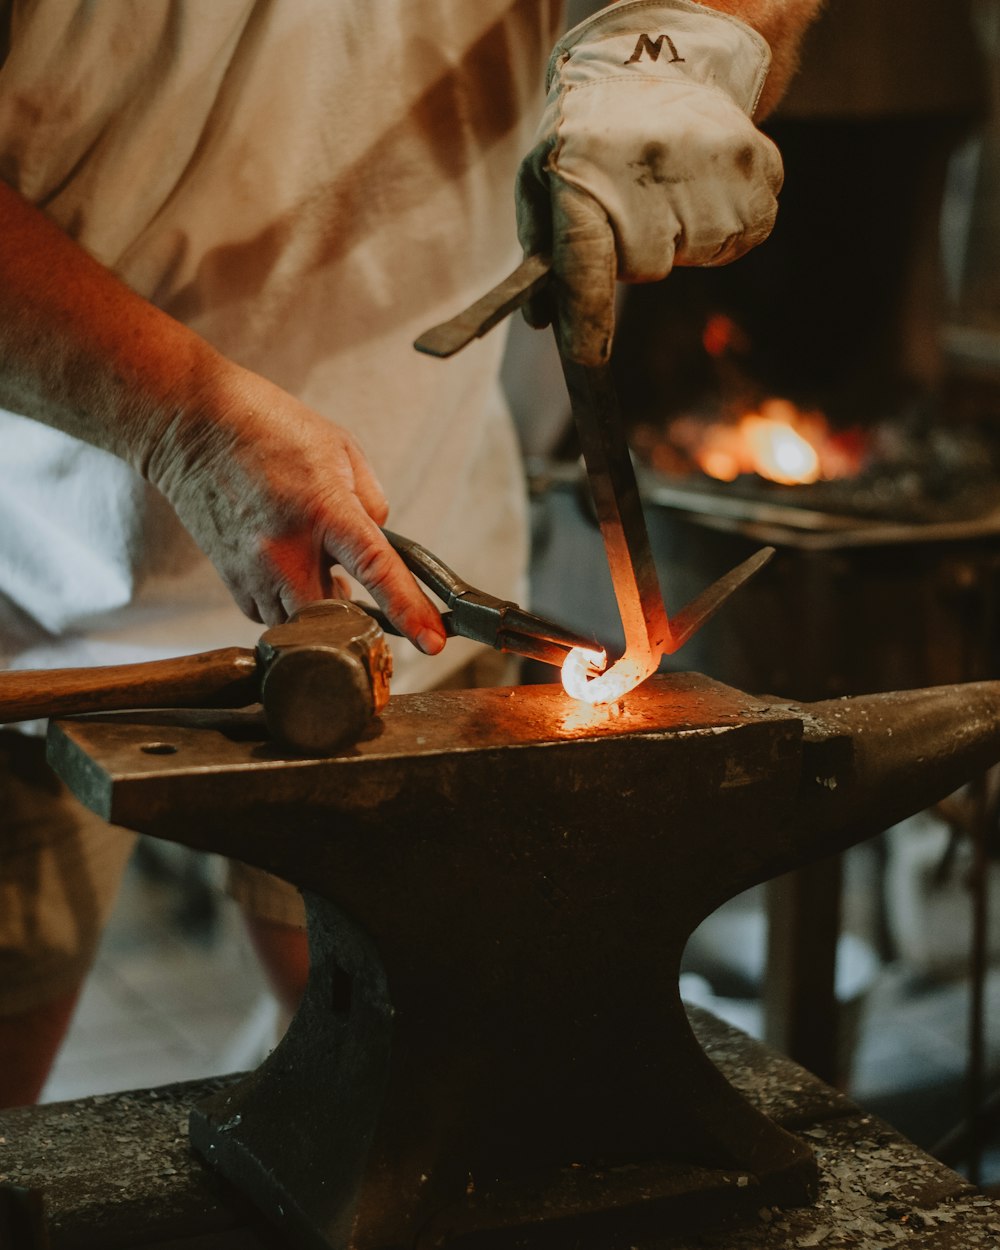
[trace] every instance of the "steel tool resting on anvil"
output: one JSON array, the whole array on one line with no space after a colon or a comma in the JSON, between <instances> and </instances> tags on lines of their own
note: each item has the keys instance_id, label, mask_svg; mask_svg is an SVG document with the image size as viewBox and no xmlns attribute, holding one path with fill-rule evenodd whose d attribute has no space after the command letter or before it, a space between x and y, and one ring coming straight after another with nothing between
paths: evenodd
<instances>
[{"instance_id":1,"label":"steel tool resting on anvil","mask_svg":"<svg viewBox=\"0 0 1000 1250\"><path fill-rule=\"evenodd\" d=\"M556 341L605 548L626 643L625 653L604 672L596 663L586 691L591 702L611 702L656 671L663 655L675 653L736 589L763 566L774 552L767 547L722 577L672 619L668 617L646 528L641 499L621 418L610 365L586 366L567 356L554 323ZM511 312L539 295L551 279L551 259L538 254L527 257L511 275L459 315L423 333L414 345L419 351L446 358L490 330Z\"/></svg>"},{"instance_id":2,"label":"steel tool resting on anvil","mask_svg":"<svg viewBox=\"0 0 1000 1250\"><path fill-rule=\"evenodd\" d=\"M306 606L284 623L264 631L255 649L232 647L162 660L84 668L0 672L0 723L84 713L138 708L217 707L242 708L261 701L269 730L280 748L307 755L326 755L359 737L388 700L392 660L380 626L367 612L345 600L328 600Z\"/></svg>"},{"instance_id":3,"label":"steel tool resting on anvil","mask_svg":"<svg viewBox=\"0 0 1000 1250\"><path fill-rule=\"evenodd\" d=\"M270 732L280 748L314 756L328 755L361 736L388 701L391 657L380 631L397 632L382 612L370 605L331 600L305 606L288 621L264 632L255 650L235 647L160 661L79 669L14 671L0 674L0 722L142 707L243 707L261 701ZM607 669L605 652L595 641L470 585L419 543L386 530L386 536L413 573L443 601L446 632L562 668L572 689L567 658L577 658L576 684L591 703L612 702L655 672L663 655L676 651L774 552L767 547L728 572L669 621L662 597L609 368L583 367L560 353L625 633L626 652ZM432 355L449 356L539 292L550 276L551 264L546 257L533 256L467 311L422 335L414 346Z\"/></svg>"},{"instance_id":4,"label":"steel tool resting on anvil","mask_svg":"<svg viewBox=\"0 0 1000 1250\"><path fill-rule=\"evenodd\" d=\"M71 669L0 672L0 724L35 718L135 708L206 707L242 708L261 701L269 730L279 748L313 756L328 755L358 739L388 702L391 659L382 631L398 632L377 608L338 599L307 605L286 622L263 632L255 650L237 647L155 661ZM593 640L472 586L421 545L386 530L387 536L410 570L447 605L442 617L448 636L461 635L490 647L559 666L575 648L597 649Z\"/></svg>"}]
</instances>

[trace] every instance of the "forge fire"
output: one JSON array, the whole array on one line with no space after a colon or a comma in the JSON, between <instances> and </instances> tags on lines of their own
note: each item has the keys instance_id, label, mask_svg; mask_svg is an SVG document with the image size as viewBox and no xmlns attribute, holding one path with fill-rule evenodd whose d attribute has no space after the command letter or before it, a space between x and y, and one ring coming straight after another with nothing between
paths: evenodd
<instances>
[{"instance_id":1,"label":"forge fire","mask_svg":"<svg viewBox=\"0 0 1000 1250\"><path fill-rule=\"evenodd\" d=\"M630 443L642 461L663 478L693 480L711 491L722 482L727 493L854 516L914 523L943 522L981 515L996 509L996 477L1000 464L1000 440L991 424L915 400L888 410L877 397L859 398L857 413L830 415L820 397L769 393L751 371L748 338L737 324L723 314L712 314L702 328L701 343L711 370L705 388L678 407L646 408L630 432Z\"/></svg>"},{"instance_id":2,"label":"forge fire","mask_svg":"<svg viewBox=\"0 0 1000 1250\"><path fill-rule=\"evenodd\" d=\"M835 432L819 410L803 410L787 399L772 397L733 417L711 422L684 415L671 422L667 430L670 444L688 457L706 475L728 483L746 473L783 485L807 484L852 476L864 468L869 442L860 431Z\"/></svg>"}]
</instances>

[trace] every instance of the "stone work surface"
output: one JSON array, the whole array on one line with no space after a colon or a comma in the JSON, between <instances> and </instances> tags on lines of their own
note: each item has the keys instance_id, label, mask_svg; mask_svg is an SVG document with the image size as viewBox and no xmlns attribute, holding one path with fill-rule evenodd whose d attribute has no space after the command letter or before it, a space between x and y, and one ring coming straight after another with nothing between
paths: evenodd
<instances>
[{"instance_id":1,"label":"stone work surface","mask_svg":"<svg viewBox=\"0 0 1000 1250\"><path fill-rule=\"evenodd\" d=\"M218 1080L187 1082L148 1091L113 1094L0 1113L0 1183L42 1191L52 1250L132 1250L136 1248L192 1250L210 1250L261 1250L266 1243L251 1238L246 1224L257 1222L229 1192L223 1197L220 1185L194 1155L186 1139L189 1107L237 1078L229 1077ZM0 1250L22 1250L20 1245L4 1243L0 1222ZM49 1250L41 1240L37 1250ZM36 1250L30 1241L24 1250Z\"/></svg>"},{"instance_id":2,"label":"stone work surface","mask_svg":"<svg viewBox=\"0 0 1000 1250\"><path fill-rule=\"evenodd\" d=\"M202 1167L187 1143L187 1112L191 1105L237 1078L224 1078L0 1113L0 1179L8 1197L0 1202L0 1250L271 1250L273 1239L246 1205ZM744 1223L645 1241L636 1250L831 1250L841 1247L912 1250L1000 1250L1000 1206L886 1126L788 1060L701 1011L692 1009L692 1022L703 1047L735 1086L781 1125L803 1135L817 1153L821 1176L820 1199L810 1207L785 1211L764 1207ZM11 1215L26 1190L43 1191L50 1243L26 1233Z\"/></svg>"},{"instance_id":3,"label":"stone work surface","mask_svg":"<svg viewBox=\"0 0 1000 1250\"><path fill-rule=\"evenodd\" d=\"M691 1010L692 1021L703 1047L735 1087L779 1123L804 1137L816 1152L820 1170L820 1197L812 1206L796 1210L760 1209L754 1222L652 1241L647 1250L833 1250L845 1246L874 1250L888 1246L926 1250L1000 1250L1000 1204L985 1197L961 1177L914 1146L895 1131L782 1056L701 1011Z\"/></svg>"}]
</instances>

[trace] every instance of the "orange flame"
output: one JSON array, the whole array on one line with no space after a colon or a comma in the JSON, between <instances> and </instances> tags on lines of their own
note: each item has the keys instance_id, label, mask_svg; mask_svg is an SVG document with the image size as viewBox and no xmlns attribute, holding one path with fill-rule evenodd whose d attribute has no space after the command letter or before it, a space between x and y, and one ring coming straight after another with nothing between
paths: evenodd
<instances>
[{"instance_id":1,"label":"orange flame","mask_svg":"<svg viewBox=\"0 0 1000 1250\"><path fill-rule=\"evenodd\" d=\"M758 411L745 413L736 423L717 423L695 432L690 422L678 428L700 468L707 474L721 481L732 481L741 474L750 473L784 485L809 484L823 478L843 476L857 470L857 457L850 457L832 438L822 414L803 411L787 400L772 398L761 404Z\"/></svg>"},{"instance_id":2,"label":"orange flame","mask_svg":"<svg viewBox=\"0 0 1000 1250\"><path fill-rule=\"evenodd\" d=\"M802 434L783 422L763 417L748 416L743 420L742 427L755 470L759 475L781 484L807 484L817 481L820 475L819 454Z\"/></svg>"}]
</instances>

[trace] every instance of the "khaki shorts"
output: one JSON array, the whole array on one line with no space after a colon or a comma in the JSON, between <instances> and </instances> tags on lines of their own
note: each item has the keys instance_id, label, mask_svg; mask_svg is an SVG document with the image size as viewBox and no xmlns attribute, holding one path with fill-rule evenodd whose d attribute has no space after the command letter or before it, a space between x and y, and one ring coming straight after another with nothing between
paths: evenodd
<instances>
[{"instance_id":1,"label":"khaki shorts","mask_svg":"<svg viewBox=\"0 0 1000 1250\"><path fill-rule=\"evenodd\" d=\"M45 764L45 741L10 731L0 732L0 1015L18 1014L71 992L82 980L92 962L103 929L115 901L122 873L133 847L136 835L111 826L79 804Z\"/></svg>"},{"instance_id":2,"label":"khaki shorts","mask_svg":"<svg viewBox=\"0 0 1000 1250\"><path fill-rule=\"evenodd\" d=\"M82 806L46 766L44 740L0 729L0 1017L19 1014L69 994L81 984L93 962L105 926L113 908L125 867L135 845L136 834L109 824ZM305 922L301 896L295 887L258 869L234 861L229 864L228 890L249 916L301 928ZM489 651L439 688L501 685L514 679L507 658Z\"/></svg>"}]
</instances>

